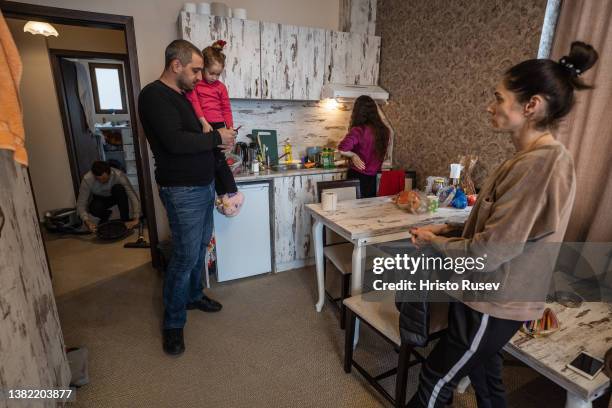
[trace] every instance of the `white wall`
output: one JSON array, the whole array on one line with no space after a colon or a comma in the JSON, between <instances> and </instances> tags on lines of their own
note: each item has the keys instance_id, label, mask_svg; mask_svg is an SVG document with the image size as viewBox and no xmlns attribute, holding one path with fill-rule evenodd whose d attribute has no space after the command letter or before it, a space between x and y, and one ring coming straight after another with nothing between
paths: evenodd
<instances>
[{"instance_id":1,"label":"white wall","mask_svg":"<svg viewBox=\"0 0 612 408\"><path fill-rule=\"evenodd\" d=\"M64 134L45 41L42 36L35 36L22 32L24 21L14 20L7 21L17 45L23 64L23 75L20 89L23 109L26 143L29 159L29 170L38 210L41 216L46 211L56 208L70 207L74 205L75 200Z\"/></svg>"}]
</instances>

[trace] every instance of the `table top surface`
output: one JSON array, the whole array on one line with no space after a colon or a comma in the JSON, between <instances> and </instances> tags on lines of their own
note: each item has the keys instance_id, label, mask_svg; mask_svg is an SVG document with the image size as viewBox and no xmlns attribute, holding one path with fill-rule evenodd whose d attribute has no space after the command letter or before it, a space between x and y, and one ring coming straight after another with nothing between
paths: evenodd
<instances>
[{"instance_id":1,"label":"table top surface","mask_svg":"<svg viewBox=\"0 0 612 408\"><path fill-rule=\"evenodd\" d=\"M569 391L587 400L591 400L600 395L610 385L610 379L601 372L591 381L566 367L580 352L584 351L596 357L603 359L605 353L612 345L612 305L604 302L584 302L580 308L568 308L557 303L547 304L557 315L561 328L556 332L544 337L532 337L519 331L504 348L509 353L540 373Z\"/></svg>"},{"instance_id":2,"label":"table top surface","mask_svg":"<svg viewBox=\"0 0 612 408\"><path fill-rule=\"evenodd\" d=\"M307 210L311 212L313 216L319 218L324 224L337 231L341 231L352 239L366 238L403 232L407 232L409 228L422 225L453 222L462 223L467 219L472 207L468 207L464 209L446 208L440 208L436 213L412 214L399 208L393 203L391 196L363 199L339 201L335 211L323 211L320 203L306 205Z\"/></svg>"}]
</instances>

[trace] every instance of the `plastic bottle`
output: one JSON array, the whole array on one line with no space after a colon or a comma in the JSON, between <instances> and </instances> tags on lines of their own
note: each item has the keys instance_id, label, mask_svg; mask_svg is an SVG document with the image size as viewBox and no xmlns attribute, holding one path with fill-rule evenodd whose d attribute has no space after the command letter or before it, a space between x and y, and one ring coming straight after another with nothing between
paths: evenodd
<instances>
[{"instance_id":1,"label":"plastic bottle","mask_svg":"<svg viewBox=\"0 0 612 408\"><path fill-rule=\"evenodd\" d=\"M292 147L288 140L287 140L284 146L285 160L285 161L289 163L292 162Z\"/></svg>"},{"instance_id":2,"label":"plastic bottle","mask_svg":"<svg viewBox=\"0 0 612 408\"><path fill-rule=\"evenodd\" d=\"M330 149L328 148L324 148L323 155L323 167L325 168L329 168L330 166Z\"/></svg>"}]
</instances>

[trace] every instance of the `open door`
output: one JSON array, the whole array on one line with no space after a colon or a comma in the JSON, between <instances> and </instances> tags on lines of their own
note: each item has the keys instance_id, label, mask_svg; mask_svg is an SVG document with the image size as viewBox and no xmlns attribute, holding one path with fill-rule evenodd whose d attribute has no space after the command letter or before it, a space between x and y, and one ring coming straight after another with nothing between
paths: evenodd
<instances>
[{"instance_id":1,"label":"open door","mask_svg":"<svg viewBox=\"0 0 612 408\"><path fill-rule=\"evenodd\" d=\"M60 100L63 102L67 120L67 143L72 154L69 154L71 165L71 171L75 188L75 196L78 195L78 190L80 182L84 174L88 172L93 162L97 160L103 160L100 156L100 143L97 136L93 134L87 123L83 107L80 101L78 87L77 68L75 63L63 57L58 57L60 70L57 74L62 77L58 82L62 84L62 88L63 98Z\"/></svg>"}]
</instances>

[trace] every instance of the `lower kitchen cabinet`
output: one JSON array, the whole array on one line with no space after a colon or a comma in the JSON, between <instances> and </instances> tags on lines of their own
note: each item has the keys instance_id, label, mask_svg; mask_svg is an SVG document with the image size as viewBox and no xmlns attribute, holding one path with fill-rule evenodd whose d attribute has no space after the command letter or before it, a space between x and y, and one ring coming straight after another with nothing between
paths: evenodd
<instances>
[{"instance_id":1,"label":"lower kitchen cabinet","mask_svg":"<svg viewBox=\"0 0 612 408\"><path fill-rule=\"evenodd\" d=\"M274 178L274 258L276 272L297 268L314 263L314 250L312 245L311 232L312 221L310 216L305 210L304 205L316 202L316 183L320 181L328 181L346 179L346 172L335 172L301 176Z\"/></svg>"}]
</instances>

